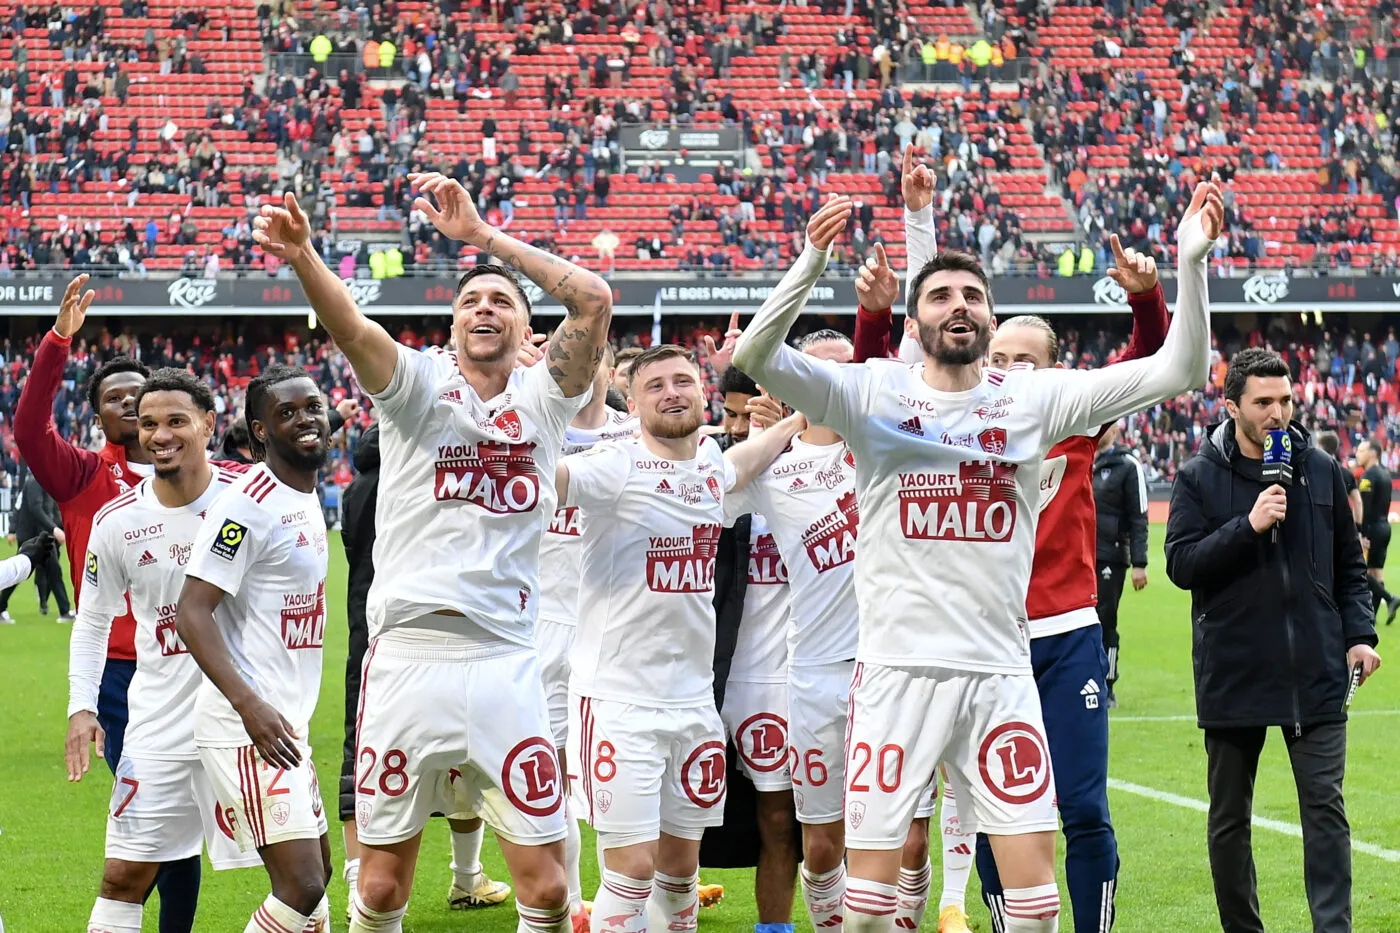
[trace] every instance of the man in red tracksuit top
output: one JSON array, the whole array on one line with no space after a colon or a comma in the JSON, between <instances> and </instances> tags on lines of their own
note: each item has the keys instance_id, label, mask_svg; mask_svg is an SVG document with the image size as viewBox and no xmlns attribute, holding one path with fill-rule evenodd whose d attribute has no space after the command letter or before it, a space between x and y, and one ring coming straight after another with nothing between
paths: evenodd
<instances>
[{"instance_id":1,"label":"man in red tracksuit top","mask_svg":"<svg viewBox=\"0 0 1400 933\"><path fill-rule=\"evenodd\" d=\"M1118 859L1107 796L1108 730L1106 683L1107 661L1096 611L1096 510L1092 488L1092 463L1104 428L1095 434L1065 439L1049 450L1042 473L1042 496L1033 569L1026 599L1033 669L1041 699L1066 844L1065 864L1076 933L1099 933L1112 927ZM1133 314L1133 331L1128 347L1113 363L1150 355L1163 344L1170 319L1152 259L1124 249L1116 236L1112 240L1117 266L1108 273L1124 290ZM873 269L862 269L854 343L856 362L890 355L891 310L866 310L867 296L897 294L897 284L881 250ZM1004 322L1007 332L1030 338L1000 341L994 337L988 356L993 367L1055 365L1054 332L1042 319L1019 318ZM978 836L977 862L984 896L999 928L1003 924L1000 881L985 836Z\"/></svg>"}]
</instances>

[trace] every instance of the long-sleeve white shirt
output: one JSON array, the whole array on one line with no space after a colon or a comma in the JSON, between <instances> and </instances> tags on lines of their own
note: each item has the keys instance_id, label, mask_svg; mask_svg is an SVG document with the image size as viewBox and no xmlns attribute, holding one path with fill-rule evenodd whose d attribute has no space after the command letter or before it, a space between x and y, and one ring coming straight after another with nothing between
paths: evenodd
<instances>
[{"instance_id":1,"label":"long-sleeve white shirt","mask_svg":"<svg viewBox=\"0 0 1400 933\"><path fill-rule=\"evenodd\" d=\"M1030 670L1024 601L1032 565L1041 463L1054 442L1205 384L1208 375L1210 340L1205 258L1211 245L1196 218L1182 228L1179 303L1163 347L1153 356L1099 370L983 370L980 383L965 392L934 391L923 379L923 365L876 360L862 365L842 365L808 356L784 344L784 339L826 263L828 255L809 246L770 297L739 341L733 363L812 421L841 433L854 453L862 528L855 569L861 624L858 659L899 667L937 666L972 671L1018 673Z\"/></svg>"},{"instance_id":2,"label":"long-sleeve white shirt","mask_svg":"<svg viewBox=\"0 0 1400 933\"><path fill-rule=\"evenodd\" d=\"M14 586L28 578L32 570L30 559L26 555L20 554L13 557L0 561L0 589L8 588Z\"/></svg>"}]
</instances>

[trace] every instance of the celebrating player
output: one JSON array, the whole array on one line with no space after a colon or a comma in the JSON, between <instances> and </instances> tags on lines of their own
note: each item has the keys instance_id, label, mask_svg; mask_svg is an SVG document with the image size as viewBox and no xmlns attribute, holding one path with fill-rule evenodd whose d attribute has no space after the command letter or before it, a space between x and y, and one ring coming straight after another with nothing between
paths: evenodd
<instances>
[{"instance_id":1,"label":"celebrating player","mask_svg":"<svg viewBox=\"0 0 1400 933\"><path fill-rule=\"evenodd\" d=\"M867 531L882 547L856 552L862 625L851 699L846 794L848 866L845 922L858 933L891 929L897 897L898 852L924 783L941 760L964 791L962 819L988 833L1004 884L1007 933L1057 930L1059 899L1054 880L1054 832L1058 828L1048 755L1025 631L1025 598L1034 550L1034 511L1039 505L1040 466L1053 443L1205 383L1210 358L1205 258L1221 224L1222 201L1214 185L1201 185L1179 230L1181 303L1162 350L1151 357L1091 372L1054 370L1004 372L982 368L995 323L987 278L972 256L942 252L920 270L910 288L906 333L917 334L925 359L920 367L884 361L845 367L802 354L782 343L827 258L812 242L740 339L734 363L812 420L841 432L856 455L857 491ZM816 217L849 217L850 200L835 197Z\"/></svg>"},{"instance_id":2,"label":"celebrating player","mask_svg":"<svg viewBox=\"0 0 1400 933\"><path fill-rule=\"evenodd\" d=\"M584 519L578 507L559 506L540 545L540 565L548 569L548 577L542 579L536 639L553 740L565 773L567 764L569 654L577 628ZM632 437L638 427L635 417L607 406L607 390L614 380L613 351L605 345L604 356L594 378L592 396L566 429L562 452L564 456L585 452L601 442ZM584 905L580 875L581 839L577 820L583 816L569 811L572 799L566 795L565 866L571 911L576 932L589 927Z\"/></svg>"},{"instance_id":3,"label":"celebrating player","mask_svg":"<svg viewBox=\"0 0 1400 933\"><path fill-rule=\"evenodd\" d=\"M1096 933L1113 917L1118 857L1108 806L1108 707L1103 695L1109 671L1096 602L1096 513L1090 474L1099 439L1107 429L1098 426L1092 433L1067 437L1050 448L1043 467L1035 554L1026 602L1033 672L1039 690L1066 848L1066 871L1077 932ZM1169 318L1152 257L1123 247L1116 234L1110 239L1117 264L1108 273L1127 295L1135 317L1132 338L1119 361L1135 359L1157 350L1164 338ZM1043 369L1056 365L1057 345L1053 328L1042 317L1022 316L1000 323L991 340L988 361L996 369L1006 370L1017 364ZM875 307L858 316L856 328L857 359L887 356L892 272L876 262L873 269L862 270L864 310L868 299ZM999 925L1005 924L1002 890L986 835L978 836L977 861L984 896ZM910 268L920 268L933 256L921 250L932 243L932 211L905 214Z\"/></svg>"},{"instance_id":4,"label":"celebrating player","mask_svg":"<svg viewBox=\"0 0 1400 933\"><path fill-rule=\"evenodd\" d=\"M560 461L555 477L562 503L582 510L584 525L578 631L570 659L570 754L602 853L602 885L593 906L592 930L646 931L649 898L668 930L678 933L696 928L699 844L705 828L722 822L726 764L724 730L713 699L714 611L712 597L715 560L727 493L744 485L783 448L801 423L798 417L723 454L714 440L699 438L705 404L697 365L688 350L663 344L638 355L629 373L630 393L639 416L640 438L608 443Z\"/></svg>"},{"instance_id":5,"label":"celebrating player","mask_svg":"<svg viewBox=\"0 0 1400 933\"><path fill-rule=\"evenodd\" d=\"M319 695L325 622L326 530L316 490L318 473L328 455L329 431L324 397L306 371L274 365L248 383L246 409L254 456L261 461L210 506L194 541L175 619L176 630L205 675L195 702L194 739L220 802L239 801L224 814L241 849L256 849L268 871L272 891L247 924L245 932L324 930L329 923L325 889L331 870L327 825L308 741L310 720Z\"/></svg>"},{"instance_id":6,"label":"celebrating player","mask_svg":"<svg viewBox=\"0 0 1400 933\"><path fill-rule=\"evenodd\" d=\"M532 933L571 929L561 841L566 835L560 779L533 639L539 589L539 544L556 502L551 478L569 423L586 402L611 320L611 287L592 273L494 230L480 219L466 190L453 179L433 173L409 176L420 197L414 202L442 234L497 257L509 266L479 265L462 276L453 299L453 350L420 353L398 344L358 309L345 286L309 246L310 224L290 193L281 207L266 206L255 222L255 237L264 249L289 260L319 318L344 353L380 411L382 467L374 557L377 573L368 598L371 643L361 694L356 804L361 860L351 931L399 931L410 891L422 827L433 812L477 811L496 832L514 880L521 922ZM516 355L529 334L530 304L511 270L523 272L563 305L567 316L548 344L543 365L515 369Z\"/></svg>"},{"instance_id":7,"label":"celebrating player","mask_svg":"<svg viewBox=\"0 0 1400 933\"><path fill-rule=\"evenodd\" d=\"M144 902L162 864L198 857L206 840L215 868L257 865L256 853L242 855L222 827L229 826L199 761L194 732L195 697L201 679L198 667L176 634L175 611L191 549L206 510L238 477L211 466L205 453L214 430L214 400L210 389L187 371L163 368L147 379L135 395L140 444L155 466L155 474L112 501L96 515L84 566L82 604L70 641L70 723L67 763L69 779L77 782L88 769L88 736L101 733L96 721L97 703L112 622L127 612L129 594L136 621L137 668L129 690L130 713L107 821L106 856L101 890L91 914L88 928L116 933L140 933Z\"/></svg>"}]
</instances>

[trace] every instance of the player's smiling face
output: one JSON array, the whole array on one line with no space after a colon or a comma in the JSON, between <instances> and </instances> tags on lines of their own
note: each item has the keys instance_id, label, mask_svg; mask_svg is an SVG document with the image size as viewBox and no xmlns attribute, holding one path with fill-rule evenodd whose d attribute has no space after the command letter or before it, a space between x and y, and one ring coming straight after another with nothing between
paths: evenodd
<instances>
[{"instance_id":1,"label":"player's smiling face","mask_svg":"<svg viewBox=\"0 0 1400 933\"><path fill-rule=\"evenodd\" d=\"M99 389L99 415L103 431L110 442L123 443L138 437L136 396L145 380L141 373L126 371L112 374L105 379Z\"/></svg>"},{"instance_id":2,"label":"player's smiling face","mask_svg":"<svg viewBox=\"0 0 1400 933\"><path fill-rule=\"evenodd\" d=\"M995 325L989 295L977 274L965 270L945 269L932 274L923 282L914 317L906 319L906 331L918 339L925 354L945 365L966 365L979 362L985 357Z\"/></svg>"},{"instance_id":3,"label":"player's smiling face","mask_svg":"<svg viewBox=\"0 0 1400 933\"><path fill-rule=\"evenodd\" d=\"M292 379L270 386L263 419L252 420L250 426L269 449L294 468L309 471L324 466L329 446L330 433L325 400L315 382L308 377Z\"/></svg>"},{"instance_id":4,"label":"player's smiling face","mask_svg":"<svg viewBox=\"0 0 1400 933\"><path fill-rule=\"evenodd\" d=\"M652 362L634 374L631 388L633 401L643 429L652 436L667 439L683 438L697 432L703 420L704 399L695 363L678 356Z\"/></svg>"},{"instance_id":5,"label":"player's smiling face","mask_svg":"<svg viewBox=\"0 0 1400 933\"><path fill-rule=\"evenodd\" d=\"M529 315L515 287L502 275L484 274L471 279L464 285L454 301L452 326L454 343L459 353L476 363L498 363L504 360L513 360L527 333Z\"/></svg>"},{"instance_id":6,"label":"player's smiling face","mask_svg":"<svg viewBox=\"0 0 1400 933\"><path fill-rule=\"evenodd\" d=\"M202 411L186 391L150 391L142 397L138 419L140 445L150 455L157 477L172 479L184 469L202 463L214 429L214 413Z\"/></svg>"},{"instance_id":7,"label":"player's smiling face","mask_svg":"<svg viewBox=\"0 0 1400 933\"><path fill-rule=\"evenodd\" d=\"M988 361L993 368L1005 370L1018 363L1029 364L1038 369L1051 367L1055 363L1047 343L1046 331L1028 326L1018 326L1009 321L996 329L992 337L988 352Z\"/></svg>"}]
</instances>

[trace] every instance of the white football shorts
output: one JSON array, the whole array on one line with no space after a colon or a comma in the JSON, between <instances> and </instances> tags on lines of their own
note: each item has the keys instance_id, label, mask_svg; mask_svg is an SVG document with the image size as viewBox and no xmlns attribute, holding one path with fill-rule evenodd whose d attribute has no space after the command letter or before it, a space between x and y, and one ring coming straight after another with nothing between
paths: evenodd
<instances>
[{"instance_id":1,"label":"white football shorts","mask_svg":"<svg viewBox=\"0 0 1400 933\"><path fill-rule=\"evenodd\" d=\"M116 770L106 832L105 858L134 862L171 862L199 855L202 847L207 846L214 869L219 870L261 865L258 853L241 851L234 834L228 805L219 803L200 759L158 759L121 757Z\"/></svg>"},{"instance_id":2,"label":"white football shorts","mask_svg":"<svg viewBox=\"0 0 1400 933\"><path fill-rule=\"evenodd\" d=\"M200 757L218 800L223 804L224 820L241 850L246 852L282 842L304 839L318 839L327 833L328 827L310 747L297 742L302 764L290 770L267 764L252 744L239 747L199 747Z\"/></svg>"},{"instance_id":3,"label":"white football shorts","mask_svg":"<svg viewBox=\"0 0 1400 933\"><path fill-rule=\"evenodd\" d=\"M888 849L901 847L919 804L942 761L959 796L959 817L965 831L1002 835L1059 830L1054 783L1036 686L1032 674L990 674L934 668L896 668L864 663L857 664L852 684L848 750L846 762L846 836L851 848Z\"/></svg>"},{"instance_id":4,"label":"white football shorts","mask_svg":"<svg viewBox=\"0 0 1400 933\"><path fill-rule=\"evenodd\" d=\"M576 625L541 618L536 622L535 635L543 686L547 704L550 728L556 748L566 749L569 704L568 698L569 656L577 630Z\"/></svg>"},{"instance_id":5,"label":"white football shorts","mask_svg":"<svg viewBox=\"0 0 1400 933\"><path fill-rule=\"evenodd\" d=\"M791 780L797 817L800 823L819 825L841 821L843 812L845 747L849 697L854 661L839 661L819 665L790 668L788 676L788 720Z\"/></svg>"},{"instance_id":6,"label":"white football shorts","mask_svg":"<svg viewBox=\"0 0 1400 933\"><path fill-rule=\"evenodd\" d=\"M731 680L726 687L721 718L737 752L739 768L760 792L784 792L792 788L789 764L790 758L787 717L787 683L757 683Z\"/></svg>"}]
</instances>

